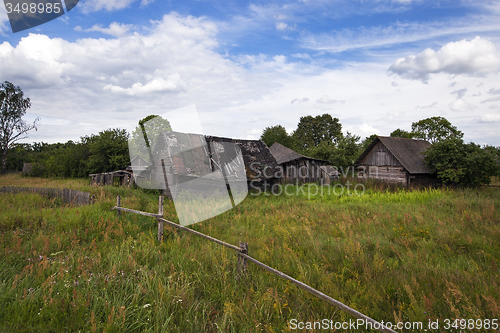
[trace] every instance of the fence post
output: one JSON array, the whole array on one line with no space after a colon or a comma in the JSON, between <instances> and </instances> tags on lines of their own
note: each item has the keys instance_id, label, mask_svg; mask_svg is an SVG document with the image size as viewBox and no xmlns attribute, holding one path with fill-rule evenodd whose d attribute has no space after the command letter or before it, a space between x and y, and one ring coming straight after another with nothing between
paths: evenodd
<instances>
[{"instance_id":1,"label":"fence post","mask_svg":"<svg viewBox=\"0 0 500 333\"><path fill-rule=\"evenodd\" d=\"M238 254L238 276L242 276L246 274L247 268L247 259L243 257ZM240 253L242 253L248 255L248 243L240 242L239 243L240 249Z\"/></svg>"},{"instance_id":2,"label":"fence post","mask_svg":"<svg viewBox=\"0 0 500 333\"><path fill-rule=\"evenodd\" d=\"M159 196L159 209L158 213L159 217L158 219L157 217L158 225L158 241L160 241L161 243L162 240L164 225L163 221L160 218L163 218L163 206L164 196Z\"/></svg>"},{"instance_id":3,"label":"fence post","mask_svg":"<svg viewBox=\"0 0 500 333\"><path fill-rule=\"evenodd\" d=\"M120 205L121 203L121 197L119 194L117 197L117 202L116 206L118 207L122 206ZM117 216L119 217L121 216L121 212L118 208L117 210Z\"/></svg>"}]
</instances>

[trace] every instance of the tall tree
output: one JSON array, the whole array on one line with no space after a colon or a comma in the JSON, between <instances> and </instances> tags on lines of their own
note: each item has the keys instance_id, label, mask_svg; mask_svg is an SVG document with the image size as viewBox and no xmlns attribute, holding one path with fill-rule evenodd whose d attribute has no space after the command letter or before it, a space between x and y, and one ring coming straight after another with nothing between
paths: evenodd
<instances>
[{"instance_id":1,"label":"tall tree","mask_svg":"<svg viewBox=\"0 0 500 333\"><path fill-rule=\"evenodd\" d=\"M481 148L480 146L473 143L465 144L461 138L449 138L440 141L432 145L424 152L425 158L425 162L443 183L448 184L464 186L477 186L483 184L490 184L491 177L500 175L500 169L498 163L498 156L495 150L490 147Z\"/></svg>"},{"instance_id":2,"label":"tall tree","mask_svg":"<svg viewBox=\"0 0 500 333\"><path fill-rule=\"evenodd\" d=\"M2 160L1 173L6 173L8 151L12 146L16 142L27 137L27 133L33 129L37 130L37 123L40 118L36 118L32 124L28 124L21 118L26 114L26 110L31 107L31 102L29 98L24 98L24 94L20 87L14 86L11 82L6 81L0 85L0 148L2 152Z\"/></svg>"},{"instance_id":3,"label":"tall tree","mask_svg":"<svg viewBox=\"0 0 500 333\"><path fill-rule=\"evenodd\" d=\"M133 158L138 155L146 160L153 161L152 150L160 133L164 131L173 131L169 121L157 115L149 115L139 121L138 125L132 133L129 143L130 156Z\"/></svg>"},{"instance_id":4,"label":"tall tree","mask_svg":"<svg viewBox=\"0 0 500 333\"><path fill-rule=\"evenodd\" d=\"M390 134L390 137L410 138L414 138L415 136L416 135L412 132L408 132L404 130L398 128Z\"/></svg>"},{"instance_id":5,"label":"tall tree","mask_svg":"<svg viewBox=\"0 0 500 333\"><path fill-rule=\"evenodd\" d=\"M301 117L297 129L294 133L293 136L297 141L299 145L299 150L306 151L310 148L318 146L321 142L332 143L336 144L342 137L342 126L340 123L338 118L334 118L329 114L323 114L323 115L314 117L310 116Z\"/></svg>"},{"instance_id":6,"label":"tall tree","mask_svg":"<svg viewBox=\"0 0 500 333\"><path fill-rule=\"evenodd\" d=\"M364 138L361 143L361 152L362 152L368 148L368 147L372 142L374 140L377 138L377 134L373 134L369 136Z\"/></svg>"},{"instance_id":7,"label":"tall tree","mask_svg":"<svg viewBox=\"0 0 500 333\"><path fill-rule=\"evenodd\" d=\"M108 129L99 133L98 135L93 135L89 137L82 137L82 142L88 145L89 149L89 158L87 164L87 169L89 173L96 173L113 171L126 168L130 160L128 142L129 136L125 129Z\"/></svg>"},{"instance_id":8,"label":"tall tree","mask_svg":"<svg viewBox=\"0 0 500 333\"><path fill-rule=\"evenodd\" d=\"M463 137L463 133L450 123L446 118L442 117L431 117L412 123L412 130L415 138L425 139L431 143L435 143L445 139L449 139L454 138L460 139Z\"/></svg>"},{"instance_id":9,"label":"tall tree","mask_svg":"<svg viewBox=\"0 0 500 333\"><path fill-rule=\"evenodd\" d=\"M261 134L260 140L264 141L268 147L270 147L277 142L289 148L293 149L295 145L294 146L293 138L287 133L285 128L281 125L275 125L277 126L266 127L263 131L262 136Z\"/></svg>"}]
</instances>

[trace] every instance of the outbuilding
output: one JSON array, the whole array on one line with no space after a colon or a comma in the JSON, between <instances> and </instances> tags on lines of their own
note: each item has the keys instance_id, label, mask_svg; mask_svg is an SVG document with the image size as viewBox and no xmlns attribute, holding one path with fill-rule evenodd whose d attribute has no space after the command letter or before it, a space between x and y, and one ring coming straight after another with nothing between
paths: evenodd
<instances>
[{"instance_id":1,"label":"outbuilding","mask_svg":"<svg viewBox=\"0 0 500 333\"><path fill-rule=\"evenodd\" d=\"M324 178L323 177L324 173L321 169L322 166L328 165L328 162L323 160L312 158L301 154L277 142L270 147L271 154L273 155L277 162L283 170L283 181L290 183L302 183L323 182Z\"/></svg>"},{"instance_id":2,"label":"outbuilding","mask_svg":"<svg viewBox=\"0 0 500 333\"><path fill-rule=\"evenodd\" d=\"M389 137L377 136L355 162L359 177L368 178L381 180L394 183L398 183L406 185L415 184L429 185L437 182L437 178L431 174L430 168L425 164L423 152L431 145L428 141L395 137Z\"/></svg>"}]
</instances>

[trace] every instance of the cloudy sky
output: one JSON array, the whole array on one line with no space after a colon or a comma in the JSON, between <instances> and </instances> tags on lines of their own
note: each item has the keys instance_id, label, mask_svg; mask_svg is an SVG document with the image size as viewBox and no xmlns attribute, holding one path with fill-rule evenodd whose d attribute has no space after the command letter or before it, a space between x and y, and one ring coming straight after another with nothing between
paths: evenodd
<instances>
[{"instance_id":1,"label":"cloudy sky","mask_svg":"<svg viewBox=\"0 0 500 333\"><path fill-rule=\"evenodd\" d=\"M410 130L412 122L432 116L443 116L465 133L465 141L500 146L500 1L447 0L299 0L295 1L189 0L81 0L75 8L58 19L22 32L12 33L4 5L0 3L0 81L9 81L21 87L33 103L25 119L41 118L41 125L26 141L63 142L117 127L132 130L140 119L151 114L160 114L194 104L199 114L206 134L239 138L257 139L265 127L281 124L290 131L294 130L301 116L328 113L340 119L344 129L363 137L373 134L388 135L397 128Z\"/></svg>"}]
</instances>

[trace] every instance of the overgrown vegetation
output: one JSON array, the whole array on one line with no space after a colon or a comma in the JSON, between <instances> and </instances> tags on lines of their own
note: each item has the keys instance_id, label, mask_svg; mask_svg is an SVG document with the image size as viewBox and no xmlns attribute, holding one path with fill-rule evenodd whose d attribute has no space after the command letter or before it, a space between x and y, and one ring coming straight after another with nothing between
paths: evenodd
<instances>
[{"instance_id":1,"label":"overgrown vegetation","mask_svg":"<svg viewBox=\"0 0 500 333\"><path fill-rule=\"evenodd\" d=\"M250 263L247 277L239 280L236 273L236 253L204 239L166 227L164 243L157 243L155 219L129 214L119 217L110 209L115 203L117 195L122 195L122 206L150 212L157 212L158 196L141 190L112 187L89 187L86 180L54 180L7 175L0 178L0 185L57 186L89 191L97 197L95 206L68 207L32 194L0 194L0 250L3 256L0 267L0 331L30 332L57 331L116 332L289 332L289 321L349 320L349 316L330 305ZM250 196L233 210L193 226L197 230L230 243L248 242L250 255L378 320L391 321L421 321L425 326L429 319L461 318L482 319L500 318L500 213L498 188L411 190L368 183L365 195L317 195L307 197L294 187L298 195ZM165 218L176 221L176 216L172 202L165 201Z\"/></svg>"}]
</instances>

